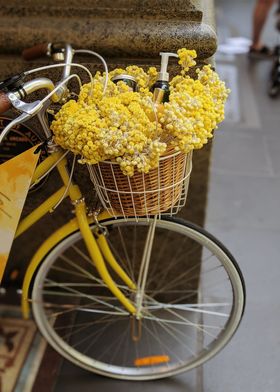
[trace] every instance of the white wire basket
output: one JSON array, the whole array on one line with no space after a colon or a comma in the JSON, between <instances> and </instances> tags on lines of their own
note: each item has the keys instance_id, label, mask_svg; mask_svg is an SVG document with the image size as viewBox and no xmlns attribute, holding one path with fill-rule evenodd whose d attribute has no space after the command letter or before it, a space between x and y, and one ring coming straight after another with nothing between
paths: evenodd
<instances>
[{"instance_id":1,"label":"white wire basket","mask_svg":"<svg viewBox=\"0 0 280 392\"><path fill-rule=\"evenodd\" d=\"M192 152L186 154L179 152L170 152L160 157L159 166L145 174L136 172L132 177L126 176L122 173L118 163L109 161L104 161L94 165L88 165L88 168L92 182L103 206L112 216L135 217L149 217L155 215L175 215L186 203L189 183L192 166Z\"/></svg>"}]
</instances>

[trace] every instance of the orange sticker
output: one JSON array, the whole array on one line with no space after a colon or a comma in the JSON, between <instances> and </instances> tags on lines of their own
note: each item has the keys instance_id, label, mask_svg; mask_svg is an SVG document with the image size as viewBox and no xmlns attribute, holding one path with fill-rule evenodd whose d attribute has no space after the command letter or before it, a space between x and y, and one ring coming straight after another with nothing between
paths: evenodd
<instances>
[{"instance_id":1,"label":"orange sticker","mask_svg":"<svg viewBox=\"0 0 280 392\"><path fill-rule=\"evenodd\" d=\"M34 172L40 155L40 151L35 153L39 145L36 146L7 161L0 165L0 282L1 282L7 262L10 251L15 234L23 208Z\"/></svg>"},{"instance_id":2,"label":"orange sticker","mask_svg":"<svg viewBox=\"0 0 280 392\"><path fill-rule=\"evenodd\" d=\"M138 358L134 361L135 366L150 366L163 363L166 363L170 361L170 357L166 355L161 355L159 356L153 356Z\"/></svg>"}]
</instances>

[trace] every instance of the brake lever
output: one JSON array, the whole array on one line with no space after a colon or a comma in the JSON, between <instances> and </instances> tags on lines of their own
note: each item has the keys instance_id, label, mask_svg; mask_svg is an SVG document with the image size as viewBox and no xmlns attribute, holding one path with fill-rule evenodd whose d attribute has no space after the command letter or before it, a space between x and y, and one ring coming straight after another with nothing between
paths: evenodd
<instances>
[{"instance_id":1,"label":"brake lever","mask_svg":"<svg viewBox=\"0 0 280 392\"><path fill-rule=\"evenodd\" d=\"M40 100L39 100L29 103L24 102L19 99L16 94L12 93L8 93L7 96L11 103L14 108L21 112L30 116L31 117L37 114L42 109L43 105Z\"/></svg>"}]
</instances>

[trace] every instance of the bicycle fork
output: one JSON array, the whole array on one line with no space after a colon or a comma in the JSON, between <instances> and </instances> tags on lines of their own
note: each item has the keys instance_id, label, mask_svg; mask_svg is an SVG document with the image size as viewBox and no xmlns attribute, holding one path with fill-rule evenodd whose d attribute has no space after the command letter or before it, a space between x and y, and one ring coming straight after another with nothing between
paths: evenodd
<instances>
[{"instance_id":1,"label":"bicycle fork","mask_svg":"<svg viewBox=\"0 0 280 392\"><path fill-rule=\"evenodd\" d=\"M121 303L125 308L132 315L136 313L136 309L129 299L127 299L120 289L117 286L111 277L104 262L104 257L113 269L131 290L135 290L136 286L119 265L112 254L105 238L103 234L96 234L98 239L96 240L94 235L90 228L86 211L86 205L78 186L74 185L71 181L69 183L69 175L66 167L67 163L65 157L57 166L59 173L64 184L69 190L68 194L75 208L76 219L83 238L91 259L103 281L108 288L112 293Z\"/></svg>"},{"instance_id":2,"label":"bicycle fork","mask_svg":"<svg viewBox=\"0 0 280 392\"><path fill-rule=\"evenodd\" d=\"M129 299L127 299L112 279L105 264L104 257L118 275L126 284L130 289L135 290L136 286L122 269L114 258L103 234L97 234L98 238L97 241L89 226L84 201L75 206L78 224L87 248L90 256L95 266L103 281L116 298L118 299L129 313L133 315L136 313L136 309Z\"/></svg>"},{"instance_id":3,"label":"bicycle fork","mask_svg":"<svg viewBox=\"0 0 280 392\"><path fill-rule=\"evenodd\" d=\"M132 329L132 337L135 341L140 339L141 335L141 319L146 285L151 256L152 247L154 238L157 216L152 220L147 235L138 278L137 285L132 281L118 263L112 253L104 234L96 233L93 234L89 226L84 202L82 201L75 206L78 224L91 258L100 276L107 287L133 317L132 322L134 326ZM111 277L107 269L104 259L106 260L111 267L128 287L134 292L135 300L135 305L127 298L117 286Z\"/></svg>"}]
</instances>

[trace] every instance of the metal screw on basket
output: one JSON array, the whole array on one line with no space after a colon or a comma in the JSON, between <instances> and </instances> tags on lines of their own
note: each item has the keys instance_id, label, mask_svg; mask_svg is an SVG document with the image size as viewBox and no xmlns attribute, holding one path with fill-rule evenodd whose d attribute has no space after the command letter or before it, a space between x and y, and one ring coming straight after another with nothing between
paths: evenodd
<instances>
[{"instance_id":1,"label":"metal screw on basket","mask_svg":"<svg viewBox=\"0 0 280 392\"><path fill-rule=\"evenodd\" d=\"M124 83L130 87L131 91L137 91L137 84L136 80L133 76L126 74L120 74L122 75L117 75L111 79L116 85L119 81L123 81Z\"/></svg>"},{"instance_id":2,"label":"metal screw on basket","mask_svg":"<svg viewBox=\"0 0 280 392\"><path fill-rule=\"evenodd\" d=\"M99 234L103 234L101 235L107 236L109 233L108 228L100 223L98 220L98 216L100 212L101 208L99 210L91 211L89 211L87 215L90 217L93 217L94 222L97 228L98 235Z\"/></svg>"}]
</instances>

